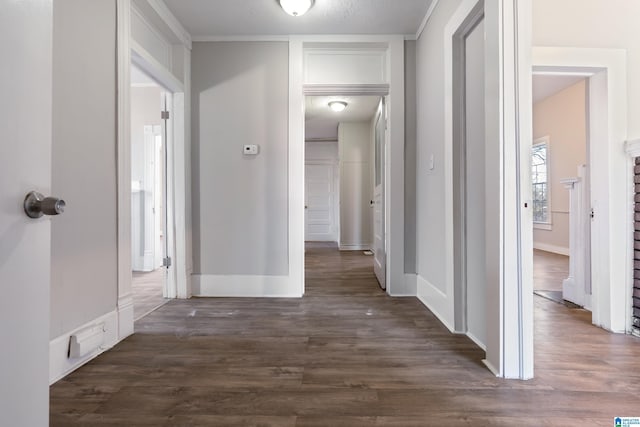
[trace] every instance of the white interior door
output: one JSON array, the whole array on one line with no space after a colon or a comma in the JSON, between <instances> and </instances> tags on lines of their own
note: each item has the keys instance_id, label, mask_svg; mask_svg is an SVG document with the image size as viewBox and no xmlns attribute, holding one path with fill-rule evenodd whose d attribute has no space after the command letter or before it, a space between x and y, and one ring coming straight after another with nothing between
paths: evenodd
<instances>
[{"instance_id":1,"label":"white interior door","mask_svg":"<svg viewBox=\"0 0 640 427\"><path fill-rule=\"evenodd\" d=\"M0 127L2 134L0 145L0 281L2 288L0 303L0 340L2 347L0 354L0 426L44 426L48 424L49 311L50 263L50 217L34 219L28 218L23 211L23 202L26 194L34 189L48 197L51 186L52 48L52 0L4 1L0 3L0 29L4 42L0 48L2 63L0 70L0 91L3 95L3 101L0 105Z\"/></svg>"},{"instance_id":2,"label":"white interior door","mask_svg":"<svg viewBox=\"0 0 640 427\"><path fill-rule=\"evenodd\" d=\"M305 241L332 241L337 241L336 230L335 205L337 200L334 181L335 167L333 164L313 164L307 163L305 166L305 195L306 199L305 212Z\"/></svg>"},{"instance_id":3,"label":"white interior door","mask_svg":"<svg viewBox=\"0 0 640 427\"><path fill-rule=\"evenodd\" d=\"M382 289L386 289L386 254L385 249L384 186L385 145L386 117L384 99L382 99L380 103L375 129L374 150L374 183L373 206L373 229L374 239L373 243L374 261L374 271L378 281Z\"/></svg>"}]
</instances>

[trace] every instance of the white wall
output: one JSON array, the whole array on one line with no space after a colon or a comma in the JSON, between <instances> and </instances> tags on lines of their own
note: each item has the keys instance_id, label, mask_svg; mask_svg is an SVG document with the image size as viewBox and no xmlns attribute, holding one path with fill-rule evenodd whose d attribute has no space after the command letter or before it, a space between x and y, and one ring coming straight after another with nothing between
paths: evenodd
<instances>
[{"instance_id":1,"label":"white wall","mask_svg":"<svg viewBox=\"0 0 640 427\"><path fill-rule=\"evenodd\" d=\"M288 116L288 44L284 42L202 42L194 44L192 54L192 120L193 150L192 154L194 269L194 275L213 275L284 276L288 275L288 184L287 180ZM257 156L245 156L242 149L244 144L258 144L261 150Z\"/></svg>"},{"instance_id":2,"label":"white wall","mask_svg":"<svg viewBox=\"0 0 640 427\"><path fill-rule=\"evenodd\" d=\"M445 26L461 2L457 0L439 2L417 44L417 158L416 209L418 297L446 324L453 330L453 295L448 293L445 242L446 217L445 212L445 176L444 172L445 132L444 124L445 120L445 67L443 49L445 45L444 34ZM431 157L434 157L433 170L429 166Z\"/></svg>"},{"instance_id":3,"label":"white wall","mask_svg":"<svg viewBox=\"0 0 640 427\"><path fill-rule=\"evenodd\" d=\"M340 249L355 249L370 248L372 241L372 210L370 206L370 201L373 195L371 177L371 131L369 122L359 122L355 123L339 123L338 132L340 168Z\"/></svg>"},{"instance_id":4,"label":"white wall","mask_svg":"<svg viewBox=\"0 0 640 427\"><path fill-rule=\"evenodd\" d=\"M579 165L586 164L586 128L586 82L582 81L576 84L540 101L533 106L533 140L547 136L549 137L549 183L551 215L551 230L534 227L533 233L534 247L563 254L569 254L569 192L560 181L567 178L576 177Z\"/></svg>"},{"instance_id":5,"label":"white wall","mask_svg":"<svg viewBox=\"0 0 640 427\"><path fill-rule=\"evenodd\" d=\"M52 192L67 201L65 213L52 222L51 319L50 338L60 336L115 309L117 301L116 204L116 63L115 51L116 29L115 0L55 0L54 6L53 53L53 127Z\"/></svg>"}]
</instances>

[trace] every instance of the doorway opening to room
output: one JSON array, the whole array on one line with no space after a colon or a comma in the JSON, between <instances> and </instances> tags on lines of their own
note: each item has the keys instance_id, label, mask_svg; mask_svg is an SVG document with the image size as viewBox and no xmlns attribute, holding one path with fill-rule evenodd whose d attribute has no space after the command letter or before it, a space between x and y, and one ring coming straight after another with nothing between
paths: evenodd
<instances>
[{"instance_id":1,"label":"doorway opening to room","mask_svg":"<svg viewBox=\"0 0 640 427\"><path fill-rule=\"evenodd\" d=\"M167 202L167 150L169 138L171 93L139 68L132 64L131 71L131 234L132 289L134 308L134 320L138 320L167 302L168 290L167 270L170 266L169 247L167 240L168 211Z\"/></svg>"},{"instance_id":2,"label":"doorway opening to room","mask_svg":"<svg viewBox=\"0 0 640 427\"><path fill-rule=\"evenodd\" d=\"M338 292L351 294L378 293L386 287L385 279L384 208L384 163L386 143L386 116L384 96L354 96L326 95L322 96L305 96L305 258L306 294ZM314 281L317 264L321 258L326 265L346 266L349 270L336 271L336 277L349 274L348 286L341 282L339 289L331 290L331 280ZM325 280L329 271L324 271Z\"/></svg>"},{"instance_id":3,"label":"doorway opening to room","mask_svg":"<svg viewBox=\"0 0 640 427\"><path fill-rule=\"evenodd\" d=\"M487 342L486 319L487 282L496 270L496 258L488 243L498 234L496 221L498 210L492 184L492 174L497 168L497 156L492 156L494 147L485 140L485 90L484 77L485 61L484 10L480 3L468 16L454 35L453 52L454 61L453 74L453 117L451 154L452 158L453 256L454 262L453 269L455 304L455 330L464 333L485 351Z\"/></svg>"},{"instance_id":4,"label":"doorway opening to room","mask_svg":"<svg viewBox=\"0 0 640 427\"><path fill-rule=\"evenodd\" d=\"M590 211L591 201L589 182L589 82L585 74L558 74L551 71L533 72L533 142L531 152L531 174L532 186L534 293L539 296L571 307L591 309Z\"/></svg>"},{"instance_id":5,"label":"doorway opening to room","mask_svg":"<svg viewBox=\"0 0 640 427\"><path fill-rule=\"evenodd\" d=\"M564 305L572 309L585 309L591 311L591 230L590 145L591 132L589 98L590 84L588 73L566 73L551 70L533 71L533 142L531 150L531 165L533 232L533 287L535 295Z\"/></svg>"}]
</instances>

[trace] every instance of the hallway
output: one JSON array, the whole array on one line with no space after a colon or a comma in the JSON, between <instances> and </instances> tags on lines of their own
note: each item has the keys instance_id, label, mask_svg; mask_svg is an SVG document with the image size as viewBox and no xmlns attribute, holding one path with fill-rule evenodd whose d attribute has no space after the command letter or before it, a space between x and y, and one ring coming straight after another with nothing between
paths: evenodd
<instances>
[{"instance_id":1,"label":"hallway","mask_svg":"<svg viewBox=\"0 0 640 427\"><path fill-rule=\"evenodd\" d=\"M330 247L315 245L307 249L307 293L303 299L207 299L173 300L136 323L136 334L51 387L51 425L170 426L470 426L612 425L613 416L638 416L635 397L640 391L640 340L626 336L613 335L590 325L587 311L570 309L536 296L536 379L528 382L496 379L482 364L483 352L464 336L453 335L415 298L389 298L377 285L371 267L372 258L357 252L340 252Z\"/></svg>"}]
</instances>

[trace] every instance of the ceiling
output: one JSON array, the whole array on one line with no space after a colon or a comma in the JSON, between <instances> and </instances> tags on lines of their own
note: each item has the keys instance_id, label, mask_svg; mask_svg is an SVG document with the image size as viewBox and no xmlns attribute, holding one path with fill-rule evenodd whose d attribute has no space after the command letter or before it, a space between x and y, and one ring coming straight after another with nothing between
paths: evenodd
<instances>
[{"instance_id":1,"label":"ceiling","mask_svg":"<svg viewBox=\"0 0 640 427\"><path fill-rule=\"evenodd\" d=\"M371 120L376 112L380 97L376 96L355 96L349 97L327 96L307 96L305 100L305 140L322 139L337 140L338 133L337 128L339 122L361 122ZM328 102L332 100L341 100L348 103L347 108L341 112L335 112L328 107Z\"/></svg>"},{"instance_id":2,"label":"ceiling","mask_svg":"<svg viewBox=\"0 0 640 427\"><path fill-rule=\"evenodd\" d=\"M312 8L304 16L296 17L289 16L281 9L277 0L163 0L171 11L192 36L194 40L212 38L227 38L247 36L268 36L310 34L391 34L416 35L432 0L316 0Z\"/></svg>"},{"instance_id":3,"label":"ceiling","mask_svg":"<svg viewBox=\"0 0 640 427\"><path fill-rule=\"evenodd\" d=\"M557 75L537 74L533 74L533 102L534 104L567 88L585 79L587 77L583 75Z\"/></svg>"}]
</instances>

